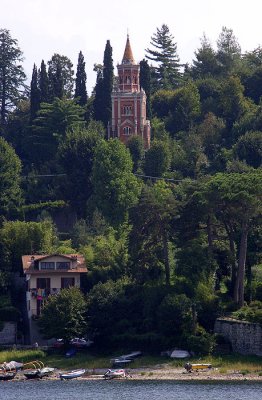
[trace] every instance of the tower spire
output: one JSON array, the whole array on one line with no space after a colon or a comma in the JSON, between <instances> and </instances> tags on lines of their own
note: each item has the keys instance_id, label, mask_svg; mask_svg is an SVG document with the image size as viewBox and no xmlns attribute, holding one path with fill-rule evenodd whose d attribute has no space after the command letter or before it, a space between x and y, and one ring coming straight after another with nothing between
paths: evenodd
<instances>
[{"instance_id":1,"label":"tower spire","mask_svg":"<svg viewBox=\"0 0 262 400\"><path fill-rule=\"evenodd\" d=\"M127 33L127 39L124 53L122 61L122 64L130 64L135 65L135 62L132 51L129 38L129 33Z\"/></svg>"}]
</instances>

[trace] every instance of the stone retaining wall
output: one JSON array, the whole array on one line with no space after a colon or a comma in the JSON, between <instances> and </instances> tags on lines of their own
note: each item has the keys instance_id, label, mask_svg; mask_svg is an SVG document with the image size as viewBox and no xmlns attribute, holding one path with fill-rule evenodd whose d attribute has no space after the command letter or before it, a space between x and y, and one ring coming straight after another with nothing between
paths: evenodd
<instances>
[{"instance_id":1,"label":"stone retaining wall","mask_svg":"<svg viewBox=\"0 0 262 400\"><path fill-rule=\"evenodd\" d=\"M16 322L4 322L4 327L0 333L0 345L12 344L16 344L16 332L17 330L16 326Z\"/></svg>"},{"instance_id":2,"label":"stone retaining wall","mask_svg":"<svg viewBox=\"0 0 262 400\"><path fill-rule=\"evenodd\" d=\"M233 352L239 353L245 355L257 355L262 356L262 325L253 323L231 319L226 319L220 318L216 320L214 331L219 334L226 338L231 344Z\"/></svg>"}]
</instances>

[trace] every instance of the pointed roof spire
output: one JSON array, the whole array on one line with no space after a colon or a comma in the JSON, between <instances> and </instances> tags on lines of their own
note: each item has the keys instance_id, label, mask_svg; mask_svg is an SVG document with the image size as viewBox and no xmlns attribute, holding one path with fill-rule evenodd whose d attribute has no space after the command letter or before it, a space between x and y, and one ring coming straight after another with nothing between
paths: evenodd
<instances>
[{"instance_id":1,"label":"pointed roof spire","mask_svg":"<svg viewBox=\"0 0 262 400\"><path fill-rule=\"evenodd\" d=\"M129 39L129 34L127 34L127 39L124 53L122 61L122 64L135 64L135 62L132 51Z\"/></svg>"}]
</instances>

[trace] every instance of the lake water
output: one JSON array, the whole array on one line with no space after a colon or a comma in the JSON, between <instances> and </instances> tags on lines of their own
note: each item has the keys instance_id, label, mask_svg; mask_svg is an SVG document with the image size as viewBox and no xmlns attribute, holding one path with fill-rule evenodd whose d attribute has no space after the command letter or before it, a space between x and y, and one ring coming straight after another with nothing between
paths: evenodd
<instances>
[{"instance_id":1,"label":"lake water","mask_svg":"<svg viewBox=\"0 0 262 400\"><path fill-rule=\"evenodd\" d=\"M52 381L18 381L0 382L0 400L120 400L124 399L129 400L231 400L262 400L262 383L250 382L239 382L235 383L229 382L188 382L166 381L102 381L89 381L85 380L63 381L58 380Z\"/></svg>"}]
</instances>

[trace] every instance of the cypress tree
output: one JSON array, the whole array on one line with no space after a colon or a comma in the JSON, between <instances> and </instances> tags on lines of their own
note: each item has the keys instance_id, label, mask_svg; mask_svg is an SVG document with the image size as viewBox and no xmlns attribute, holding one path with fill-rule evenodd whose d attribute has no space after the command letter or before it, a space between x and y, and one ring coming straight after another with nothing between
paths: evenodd
<instances>
[{"instance_id":1,"label":"cypress tree","mask_svg":"<svg viewBox=\"0 0 262 400\"><path fill-rule=\"evenodd\" d=\"M86 79L85 64L84 57L81 51L80 51L78 59L77 69L76 76L75 97L77 99L77 103L82 106L86 105L87 101Z\"/></svg>"},{"instance_id":2,"label":"cypress tree","mask_svg":"<svg viewBox=\"0 0 262 400\"><path fill-rule=\"evenodd\" d=\"M107 41L104 54L104 58L103 63L104 63L103 74L103 81L104 99L103 118L102 120L105 126L106 127L111 118L112 109L111 92L112 94L113 84L113 72L114 66L113 68L112 52L112 48L108 39Z\"/></svg>"},{"instance_id":3,"label":"cypress tree","mask_svg":"<svg viewBox=\"0 0 262 400\"><path fill-rule=\"evenodd\" d=\"M151 77L150 68L148 64L147 60L143 59L140 63L140 87L145 91L147 98L146 108L147 116L150 119L152 115L151 110Z\"/></svg>"},{"instance_id":4,"label":"cypress tree","mask_svg":"<svg viewBox=\"0 0 262 400\"><path fill-rule=\"evenodd\" d=\"M94 118L103 122L104 126L106 127L111 118L111 113L112 109L111 102L111 94L113 86L113 71L112 48L108 39L107 41L104 53L103 67L98 70L96 86L95 87L94 112Z\"/></svg>"},{"instance_id":5,"label":"cypress tree","mask_svg":"<svg viewBox=\"0 0 262 400\"><path fill-rule=\"evenodd\" d=\"M49 94L48 89L49 83L48 76L46 68L46 63L45 65L44 60L42 60L40 69L39 74L39 80L40 98L40 102L48 102L49 100Z\"/></svg>"},{"instance_id":6,"label":"cypress tree","mask_svg":"<svg viewBox=\"0 0 262 400\"><path fill-rule=\"evenodd\" d=\"M37 111L39 110L40 106L40 91L38 85L38 77L37 68L35 64L34 65L32 75L31 83L30 98L30 115L31 121L35 119Z\"/></svg>"}]
</instances>

